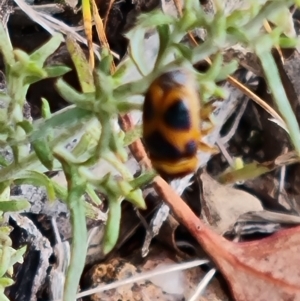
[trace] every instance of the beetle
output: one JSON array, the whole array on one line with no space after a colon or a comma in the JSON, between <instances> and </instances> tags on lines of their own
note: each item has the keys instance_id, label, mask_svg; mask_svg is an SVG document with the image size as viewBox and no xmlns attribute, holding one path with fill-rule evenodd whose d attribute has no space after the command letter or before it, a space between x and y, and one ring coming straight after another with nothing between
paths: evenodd
<instances>
[{"instance_id":1,"label":"beetle","mask_svg":"<svg viewBox=\"0 0 300 301\"><path fill-rule=\"evenodd\" d=\"M157 77L151 84L146 92L143 107L143 139L153 166L161 176L168 179L179 178L194 172L198 165L197 152L201 138L200 121L200 101L194 77L190 72L182 68L168 71Z\"/></svg>"}]
</instances>

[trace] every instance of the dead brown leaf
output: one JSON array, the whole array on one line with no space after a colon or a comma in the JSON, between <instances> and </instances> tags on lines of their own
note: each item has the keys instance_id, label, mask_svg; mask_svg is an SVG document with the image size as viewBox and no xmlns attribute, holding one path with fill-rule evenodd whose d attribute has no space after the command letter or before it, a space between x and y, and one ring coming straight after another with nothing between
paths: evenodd
<instances>
[{"instance_id":1,"label":"dead brown leaf","mask_svg":"<svg viewBox=\"0 0 300 301\"><path fill-rule=\"evenodd\" d=\"M250 211L256 211L263 210L261 203L256 197L244 191L233 188L228 185L222 185L209 176L205 171L200 176L202 184L202 190L201 204L202 210L201 215L201 219L211 226L214 231L219 234L222 234L234 225L240 215Z\"/></svg>"},{"instance_id":2,"label":"dead brown leaf","mask_svg":"<svg viewBox=\"0 0 300 301\"><path fill-rule=\"evenodd\" d=\"M237 243L229 241L215 233L203 224L194 214L175 192L171 190L166 182L158 177L155 180L155 188L161 196L168 200L169 205L180 222L184 224L190 232L197 240L215 263L225 278L234 299L240 301L265 301L269 300L276 301L296 301L300 300L300 274L299 270L300 262L300 227L283 230L267 238L251 242Z\"/></svg>"},{"instance_id":3,"label":"dead brown leaf","mask_svg":"<svg viewBox=\"0 0 300 301\"><path fill-rule=\"evenodd\" d=\"M225 247L226 251L215 248L213 249L215 260L229 284L232 292L236 300L243 301L255 300L260 301L270 300L293 301L300 300L300 276L299 269L300 259L299 255L300 247L300 227L296 227L288 230L283 230L267 238L256 241L244 243L232 243L227 242Z\"/></svg>"}]
</instances>

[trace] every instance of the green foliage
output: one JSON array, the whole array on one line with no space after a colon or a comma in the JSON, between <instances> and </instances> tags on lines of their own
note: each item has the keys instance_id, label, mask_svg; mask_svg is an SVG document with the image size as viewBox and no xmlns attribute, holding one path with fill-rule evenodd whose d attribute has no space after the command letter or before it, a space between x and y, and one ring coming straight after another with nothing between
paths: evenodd
<instances>
[{"instance_id":1,"label":"green foliage","mask_svg":"<svg viewBox=\"0 0 300 301\"><path fill-rule=\"evenodd\" d=\"M18 262L21 263L23 262L23 256L26 250L26 247L23 247L18 250L12 249L12 242L9 236L12 228L8 226L3 216L3 213L8 212L15 212L27 209L30 207L30 203L26 200L14 200L10 199L10 189L8 185L3 185L2 189L2 193L0 195L0 300L8 300L4 293L6 287L11 285L15 282L10 278L13 273L13 265Z\"/></svg>"},{"instance_id":2,"label":"green foliage","mask_svg":"<svg viewBox=\"0 0 300 301\"><path fill-rule=\"evenodd\" d=\"M227 92L216 85L217 81L224 79L237 69L237 62L224 63L222 53L225 48L239 43L253 50L261 60L271 92L285 121L296 149L300 153L299 129L282 86L275 63L270 54L271 48L278 45L285 47L298 44L298 41L290 37L290 28L287 27L289 15L288 7L296 1L248 1L248 8L234 11L226 15L221 1L214 1L217 10L215 16L209 16L204 13L198 1L190 0L185 2L185 8L181 18L170 17L157 10L140 16L136 26L127 35L130 41L129 59L121 64L112 76L109 71L112 58L106 49L101 54L101 61L96 69L92 71L80 47L68 36L65 41L76 69L82 92L76 91L61 78L56 83L57 90L63 98L69 102L70 106L54 114L50 112L48 101L43 100L42 119L33 122L25 120L22 113L29 85L42 79L61 76L70 70L64 66L45 66L46 58L55 51L63 40L59 34L51 38L47 43L30 55L19 50L14 50L4 30L0 24L0 50L4 56L7 90L0 95L3 103L0 107L0 144L11 148L13 155L13 162L6 162L5 158L0 158L0 179L1 185L0 210L8 212L25 209L29 204L24 200L13 200L3 197L12 183L27 183L45 186L50 200L60 197L68 205L71 215L73 234L71 261L66 279L64 300L74 300L79 280L84 265L87 238L85 218L87 213L91 215L91 206L85 206L84 196L86 192L97 206L101 203L95 191L99 191L105 194L109 203L109 209L103 248L104 253L111 252L118 239L121 215L121 204L124 199L141 209L146 208L140 187L152 179L154 174L144 174L136 180L124 164L127 158L126 146L140 135L138 129L126 134L114 129L114 123L119 115L140 108L140 104L132 103L129 99L135 95L143 95L150 83L157 75L177 67L184 67L193 72L198 80L200 95L203 102L209 101L212 96L224 97ZM11 285L11 280L7 278L14 263L21 260L24 249L15 251L10 247L9 230L4 223L0 230L0 236L6 237L0 243L0 292L5 300L3 292L5 286ZM148 29L156 30L159 40L159 48L155 62L150 62L145 58L144 37ZM188 32L199 28L204 28L208 34L206 40L195 47L191 47L182 40ZM103 177L98 177L89 169L101 159L109 163L118 173L118 177L108 174ZM47 170L63 170L67 179L68 185L67 190L43 175ZM199 73L193 68L193 64L208 57L212 57L212 66L204 73ZM127 70L134 68L142 75L139 80L126 82ZM265 33L261 30L265 19L272 21L277 27L270 33ZM65 148L67 142L79 133L83 133L75 147L71 151ZM27 143L32 144L33 152L29 152Z\"/></svg>"}]
</instances>

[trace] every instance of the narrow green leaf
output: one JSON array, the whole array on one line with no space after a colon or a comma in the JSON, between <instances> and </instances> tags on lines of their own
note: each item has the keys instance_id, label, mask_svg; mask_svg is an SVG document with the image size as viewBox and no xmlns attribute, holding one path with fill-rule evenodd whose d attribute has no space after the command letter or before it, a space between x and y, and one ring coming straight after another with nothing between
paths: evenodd
<instances>
[{"instance_id":1,"label":"narrow green leaf","mask_svg":"<svg viewBox=\"0 0 300 301\"><path fill-rule=\"evenodd\" d=\"M5 274L9 267L10 259L10 258L14 251L14 249L8 246L4 245L2 247L2 251L0 257L0 276L1 278Z\"/></svg>"},{"instance_id":2,"label":"narrow green leaf","mask_svg":"<svg viewBox=\"0 0 300 301\"><path fill-rule=\"evenodd\" d=\"M4 157L0 154L0 166L6 166L4 167L8 166L9 163L8 163Z\"/></svg>"},{"instance_id":3,"label":"narrow green leaf","mask_svg":"<svg viewBox=\"0 0 300 301\"><path fill-rule=\"evenodd\" d=\"M217 77L221 70L223 61L223 57L221 53L217 53L214 58L210 67L203 77L208 81L214 81L216 77Z\"/></svg>"},{"instance_id":4,"label":"narrow green leaf","mask_svg":"<svg viewBox=\"0 0 300 301\"><path fill-rule=\"evenodd\" d=\"M0 22L0 50L4 57L4 59L5 63L11 66L15 63L13 52L13 48L12 47L11 42L8 35L3 26L2 22Z\"/></svg>"},{"instance_id":5,"label":"narrow green leaf","mask_svg":"<svg viewBox=\"0 0 300 301\"><path fill-rule=\"evenodd\" d=\"M121 216L121 202L113 196L108 196L109 206L108 217L106 225L105 230L103 241L103 252L104 254L108 254L114 247L115 246L118 239L119 235Z\"/></svg>"},{"instance_id":6,"label":"narrow green leaf","mask_svg":"<svg viewBox=\"0 0 300 301\"><path fill-rule=\"evenodd\" d=\"M100 206L102 203L101 199L99 197L96 193L92 186L88 184L87 186L87 190L86 191L89 196L91 200L96 206Z\"/></svg>"},{"instance_id":7,"label":"narrow green leaf","mask_svg":"<svg viewBox=\"0 0 300 301\"><path fill-rule=\"evenodd\" d=\"M0 240L2 241L2 245L12 246L11 245L12 243L10 238L9 236L10 234L13 229L11 226L1 226L0 229ZM3 222L2 216L1 218L1 222Z\"/></svg>"},{"instance_id":8,"label":"narrow green leaf","mask_svg":"<svg viewBox=\"0 0 300 301\"><path fill-rule=\"evenodd\" d=\"M294 26L293 17L289 9L284 2L283 4L282 2L282 6L276 10L275 10L268 15L268 20L273 24L281 28L282 31L286 36L291 37L295 37L295 30Z\"/></svg>"},{"instance_id":9,"label":"narrow green leaf","mask_svg":"<svg viewBox=\"0 0 300 301\"><path fill-rule=\"evenodd\" d=\"M197 16L196 11L190 11L184 10L181 18L179 18L175 24L175 28L174 33L181 35L184 33L188 32L188 31L193 29L197 23ZM179 42L180 40L177 39L173 41L175 42Z\"/></svg>"},{"instance_id":10,"label":"narrow green leaf","mask_svg":"<svg viewBox=\"0 0 300 301\"><path fill-rule=\"evenodd\" d=\"M142 102L138 101L140 102L132 101L134 102L126 101L120 101L118 102L117 102L116 106L119 113L127 113L134 110L138 110L141 111L143 106Z\"/></svg>"},{"instance_id":11,"label":"narrow green leaf","mask_svg":"<svg viewBox=\"0 0 300 301\"><path fill-rule=\"evenodd\" d=\"M51 201L55 200L55 192L52 181L48 178L45 174L34 171L27 170L23 170L16 176L15 181L16 184L30 184L38 186L43 186L46 188L49 199Z\"/></svg>"},{"instance_id":12,"label":"narrow green leaf","mask_svg":"<svg viewBox=\"0 0 300 301\"><path fill-rule=\"evenodd\" d=\"M256 48L256 53L259 58L265 74L266 80L270 89L272 93L273 98L278 108L281 115L286 123L291 139L296 151L300 156L300 129L297 120L290 103L288 99L285 91L274 59L272 55L268 50L268 48L264 48L260 43Z\"/></svg>"},{"instance_id":13,"label":"narrow green leaf","mask_svg":"<svg viewBox=\"0 0 300 301\"><path fill-rule=\"evenodd\" d=\"M117 86L123 83L123 78L128 70L129 69L133 66L133 62L128 58L124 58L124 60L118 65L116 70L112 76L114 80L115 84L115 86Z\"/></svg>"},{"instance_id":14,"label":"narrow green leaf","mask_svg":"<svg viewBox=\"0 0 300 301\"><path fill-rule=\"evenodd\" d=\"M61 78L56 82L56 87L59 93L65 100L70 102L71 103L80 104L86 108L88 108L88 101L94 101L95 97L95 93L82 94L84 93L79 93L75 90L69 85Z\"/></svg>"},{"instance_id":15,"label":"narrow green leaf","mask_svg":"<svg viewBox=\"0 0 300 301\"><path fill-rule=\"evenodd\" d=\"M154 70L156 70L161 64L162 63L167 51L168 47L170 43L170 31L169 26L164 24L165 25L158 26L157 29L158 34L159 38L159 48L157 56L154 67Z\"/></svg>"},{"instance_id":16,"label":"narrow green leaf","mask_svg":"<svg viewBox=\"0 0 300 301\"><path fill-rule=\"evenodd\" d=\"M298 47L300 46L300 42L298 38L292 38L280 37L279 40L279 46L282 48L293 48Z\"/></svg>"},{"instance_id":17,"label":"narrow green leaf","mask_svg":"<svg viewBox=\"0 0 300 301\"><path fill-rule=\"evenodd\" d=\"M227 184L235 183L239 181L242 181L255 178L272 170L273 170L274 166L270 165L270 166L262 164L256 163L252 163L245 165L243 168L231 171L225 172L218 177L218 180L220 183Z\"/></svg>"},{"instance_id":18,"label":"narrow green leaf","mask_svg":"<svg viewBox=\"0 0 300 301\"><path fill-rule=\"evenodd\" d=\"M118 181L118 185L121 191L122 195L124 195L125 199L132 203L134 205L138 208L142 209L146 209L146 206L145 201L143 197L142 192L140 189L134 189L128 182L121 180L123 181Z\"/></svg>"},{"instance_id":19,"label":"narrow green leaf","mask_svg":"<svg viewBox=\"0 0 300 301\"><path fill-rule=\"evenodd\" d=\"M35 77L45 78L47 77L47 73L45 69L41 67L38 66L35 61L30 61L27 65L25 71L28 72L28 76L32 77L37 76Z\"/></svg>"},{"instance_id":20,"label":"narrow green leaf","mask_svg":"<svg viewBox=\"0 0 300 301\"><path fill-rule=\"evenodd\" d=\"M227 16L226 23L228 27L240 27L240 28L248 22L253 18L254 18L257 13L257 11L249 10L234 10Z\"/></svg>"},{"instance_id":21,"label":"narrow green leaf","mask_svg":"<svg viewBox=\"0 0 300 301\"><path fill-rule=\"evenodd\" d=\"M131 181L130 180L130 185L135 189L143 187L145 185L150 184L150 182L157 176L157 172L153 170L152 171L148 171L140 176L136 178Z\"/></svg>"},{"instance_id":22,"label":"narrow green leaf","mask_svg":"<svg viewBox=\"0 0 300 301\"><path fill-rule=\"evenodd\" d=\"M150 70L149 62L147 62L145 57L144 40L144 36L145 32L143 28L135 28L128 33L127 33L126 37L130 40L129 48L129 52L131 57L140 73L144 75L148 74Z\"/></svg>"},{"instance_id":23,"label":"narrow green leaf","mask_svg":"<svg viewBox=\"0 0 300 301\"><path fill-rule=\"evenodd\" d=\"M54 185L55 192L57 196L57 198L58 198L63 201L66 202L67 200L68 193L67 189L63 186L59 185L56 181L52 181L53 187Z\"/></svg>"},{"instance_id":24,"label":"narrow green leaf","mask_svg":"<svg viewBox=\"0 0 300 301\"><path fill-rule=\"evenodd\" d=\"M41 111L42 116L44 119L48 119L52 116L50 107L49 103L45 98L41 98L42 102L42 106Z\"/></svg>"},{"instance_id":25,"label":"narrow green leaf","mask_svg":"<svg viewBox=\"0 0 300 301\"><path fill-rule=\"evenodd\" d=\"M67 128L79 123L85 123L93 116L92 112L75 107L71 107L52 115L50 119L44 120L40 120L34 123L34 130L30 137L30 141L32 141L43 138L52 132L56 128Z\"/></svg>"},{"instance_id":26,"label":"narrow green leaf","mask_svg":"<svg viewBox=\"0 0 300 301\"><path fill-rule=\"evenodd\" d=\"M71 213L71 221L73 233L71 256L70 262L67 273L64 288L64 301L72 301L76 299L76 293L80 278L84 267L87 248L87 234L85 214L85 209L83 195L86 189L86 181L82 178L78 172L77 167L69 164L58 154L56 156L61 163L68 183L68 194L67 201L68 207Z\"/></svg>"},{"instance_id":27,"label":"narrow green leaf","mask_svg":"<svg viewBox=\"0 0 300 301\"><path fill-rule=\"evenodd\" d=\"M19 263L23 263L23 256L25 253L27 249L27 246L24 246L19 249L14 252L16 253L13 253L10 259L10 264L8 265L12 266L16 263L18 262Z\"/></svg>"},{"instance_id":28,"label":"narrow green leaf","mask_svg":"<svg viewBox=\"0 0 300 301\"><path fill-rule=\"evenodd\" d=\"M7 212L15 212L25 210L29 208L30 208L31 204L26 200L10 200L6 201L0 201L0 211Z\"/></svg>"},{"instance_id":29,"label":"narrow green leaf","mask_svg":"<svg viewBox=\"0 0 300 301\"><path fill-rule=\"evenodd\" d=\"M69 192L68 201L69 199L70 204L72 229L73 233L71 253L71 258L66 277L64 288L64 296L66 301L69 300L71 301L76 299L76 294L79 283L83 270L85 262L87 246L87 234L85 212L84 202L83 198L78 198L77 194L73 194Z\"/></svg>"},{"instance_id":30,"label":"narrow green leaf","mask_svg":"<svg viewBox=\"0 0 300 301\"><path fill-rule=\"evenodd\" d=\"M197 45L194 49L193 47L193 56L191 62L194 64L198 63L198 62L203 60L209 57L217 51L219 50L217 46L217 45L214 44L213 39L207 39L207 40L198 46Z\"/></svg>"},{"instance_id":31,"label":"narrow green leaf","mask_svg":"<svg viewBox=\"0 0 300 301\"><path fill-rule=\"evenodd\" d=\"M16 68L14 69L18 69L22 66L20 65L24 65L26 66L30 61L30 57L25 51L18 49L14 49L13 52L14 55L17 60L17 61L12 67Z\"/></svg>"},{"instance_id":32,"label":"narrow green leaf","mask_svg":"<svg viewBox=\"0 0 300 301\"><path fill-rule=\"evenodd\" d=\"M66 40L66 44L69 52L76 69L79 80L83 93L91 93L95 92L95 87L94 83L92 70L88 62L84 53L76 41L69 36L67 36Z\"/></svg>"},{"instance_id":33,"label":"narrow green leaf","mask_svg":"<svg viewBox=\"0 0 300 301\"><path fill-rule=\"evenodd\" d=\"M176 43L172 45L180 54L183 57L188 61L190 61L192 58L193 53L192 48L187 46L188 45L178 44Z\"/></svg>"},{"instance_id":34,"label":"narrow green leaf","mask_svg":"<svg viewBox=\"0 0 300 301\"><path fill-rule=\"evenodd\" d=\"M7 287L13 285L14 283L13 279L5 277L1 277L0 280L0 286L3 287ZM3 299L2 300L0 296L0 300L2 301ZM8 298L7 300L9 300Z\"/></svg>"},{"instance_id":35,"label":"narrow green leaf","mask_svg":"<svg viewBox=\"0 0 300 301\"><path fill-rule=\"evenodd\" d=\"M215 78L215 81L218 82L224 80L230 75L234 73L237 69L239 65L238 61L236 60L232 60L232 61L226 64L222 65L222 67L219 72Z\"/></svg>"},{"instance_id":36,"label":"narrow green leaf","mask_svg":"<svg viewBox=\"0 0 300 301\"><path fill-rule=\"evenodd\" d=\"M48 138L42 138L34 141L32 143L33 148L37 156L40 160L43 165L49 170L52 170L53 168L53 162L54 158L52 152L52 150L47 139Z\"/></svg>"},{"instance_id":37,"label":"narrow green leaf","mask_svg":"<svg viewBox=\"0 0 300 301\"><path fill-rule=\"evenodd\" d=\"M111 75L110 73L111 65L113 61L113 57L110 52L107 48L103 48L101 54L101 58L102 58L100 62L99 63L99 67L98 67L101 72L107 75Z\"/></svg>"},{"instance_id":38,"label":"narrow green leaf","mask_svg":"<svg viewBox=\"0 0 300 301\"><path fill-rule=\"evenodd\" d=\"M31 122L27 120L23 119L25 120L21 120L23 121L17 123L17 125L21 127L26 133L29 133L33 131L33 126Z\"/></svg>"},{"instance_id":39,"label":"narrow green leaf","mask_svg":"<svg viewBox=\"0 0 300 301\"><path fill-rule=\"evenodd\" d=\"M176 18L170 15L166 14L161 10L154 10L152 11L147 13L141 14L138 18L138 23L137 23L139 28L149 28L167 24L172 24L177 22Z\"/></svg>"},{"instance_id":40,"label":"narrow green leaf","mask_svg":"<svg viewBox=\"0 0 300 301\"><path fill-rule=\"evenodd\" d=\"M30 60L35 62L41 67L43 66L47 58L55 52L55 51L60 45L64 40L62 35L58 33L53 36L52 36L50 40L41 47L35 51L30 55Z\"/></svg>"},{"instance_id":41,"label":"narrow green leaf","mask_svg":"<svg viewBox=\"0 0 300 301\"><path fill-rule=\"evenodd\" d=\"M123 142L124 136L123 132L121 132L117 134L115 133L112 134L114 135L111 135L109 143L109 147L112 152L118 155L122 162L126 162L128 157L127 152L124 148L123 146L124 144Z\"/></svg>"},{"instance_id":42,"label":"narrow green leaf","mask_svg":"<svg viewBox=\"0 0 300 301\"><path fill-rule=\"evenodd\" d=\"M47 77L50 78L54 77L58 77L62 76L72 70L72 69L66 66L47 66L49 67L45 67L44 70L47 74Z\"/></svg>"},{"instance_id":43,"label":"narrow green leaf","mask_svg":"<svg viewBox=\"0 0 300 301\"><path fill-rule=\"evenodd\" d=\"M18 61L17 63L12 66L12 72L14 72L14 74L20 74L20 69L22 69L23 75L25 79L25 83L28 84L32 83L40 79L48 77L47 76L47 74L43 67L38 65L37 62L33 61L30 60L30 56L22 50L16 49L15 51L14 49L14 54Z\"/></svg>"},{"instance_id":44,"label":"narrow green leaf","mask_svg":"<svg viewBox=\"0 0 300 301\"><path fill-rule=\"evenodd\" d=\"M125 133L124 142L124 146L128 146L129 145L138 139L142 137L142 127L141 125L137 125L133 130L128 131Z\"/></svg>"},{"instance_id":45,"label":"narrow green leaf","mask_svg":"<svg viewBox=\"0 0 300 301\"><path fill-rule=\"evenodd\" d=\"M24 85L30 85L35 83L41 80L42 79L46 78L46 73L42 76L26 76L24 79Z\"/></svg>"},{"instance_id":46,"label":"narrow green leaf","mask_svg":"<svg viewBox=\"0 0 300 301\"><path fill-rule=\"evenodd\" d=\"M10 186L12 182L12 180L7 180L0 183L0 196L2 200L9 200L10 196Z\"/></svg>"}]
</instances>

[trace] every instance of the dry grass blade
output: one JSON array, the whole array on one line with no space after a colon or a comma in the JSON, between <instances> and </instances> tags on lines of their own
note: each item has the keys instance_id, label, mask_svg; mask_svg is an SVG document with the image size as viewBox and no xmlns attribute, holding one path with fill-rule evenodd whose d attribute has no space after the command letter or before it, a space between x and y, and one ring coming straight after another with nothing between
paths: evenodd
<instances>
[{"instance_id":1,"label":"dry grass blade","mask_svg":"<svg viewBox=\"0 0 300 301\"><path fill-rule=\"evenodd\" d=\"M113 5L115 1L116 0L110 0L109 3L106 14L104 20L104 31L105 31L107 24L109 15Z\"/></svg>"},{"instance_id":2,"label":"dry grass blade","mask_svg":"<svg viewBox=\"0 0 300 301\"><path fill-rule=\"evenodd\" d=\"M177 0L173 0L174 4L179 15L180 16L182 16L182 6L181 1Z\"/></svg>"},{"instance_id":3,"label":"dry grass blade","mask_svg":"<svg viewBox=\"0 0 300 301\"><path fill-rule=\"evenodd\" d=\"M93 17L94 19L97 32L101 45L109 50L110 50L110 47L107 39L106 36L102 20L99 14L97 6L95 2L95 0L91 0L92 5ZM114 62L112 62L111 67L111 71L112 75L115 71L116 69Z\"/></svg>"},{"instance_id":4,"label":"dry grass blade","mask_svg":"<svg viewBox=\"0 0 300 301\"><path fill-rule=\"evenodd\" d=\"M92 3L93 17L95 21L96 28L101 45L102 45L106 48L109 49L109 43L108 43L104 29L103 23L101 18L99 15L98 9L96 4L94 0L91 1Z\"/></svg>"},{"instance_id":5,"label":"dry grass blade","mask_svg":"<svg viewBox=\"0 0 300 301\"><path fill-rule=\"evenodd\" d=\"M36 11L29 5L24 1L22 0L14 0L14 1L25 14L31 19L42 27L53 36L56 31L51 24L48 23L50 22L45 21L43 17L41 16L39 12Z\"/></svg>"},{"instance_id":6,"label":"dry grass blade","mask_svg":"<svg viewBox=\"0 0 300 301\"><path fill-rule=\"evenodd\" d=\"M83 37L76 32L81 28L75 27L73 28L53 17L44 13L36 11L29 5L23 0L14 0L21 10L31 19L42 27L53 36L57 32L59 32L66 35L70 35L73 39L86 45L88 45L88 40ZM93 43L93 50L96 56L99 58L100 47ZM111 52L114 57L119 58L118 54Z\"/></svg>"},{"instance_id":7,"label":"dry grass blade","mask_svg":"<svg viewBox=\"0 0 300 301\"><path fill-rule=\"evenodd\" d=\"M214 276L216 272L216 269L213 268L208 272L199 284L194 294L189 300L190 301L195 301L199 300L199 298L203 293L205 289L211 280Z\"/></svg>"},{"instance_id":8,"label":"dry grass blade","mask_svg":"<svg viewBox=\"0 0 300 301\"><path fill-rule=\"evenodd\" d=\"M93 51L92 40L92 21L91 10L90 1L88 0L83 0L82 3L82 9L84 25L85 33L87 38L89 51L89 63L92 69L94 68L94 64L95 64Z\"/></svg>"},{"instance_id":9,"label":"dry grass blade","mask_svg":"<svg viewBox=\"0 0 300 301\"><path fill-rule=\"evenodd\" d=\"M81 298L87 296L107 290L113 289L121 286L140 281L147 279L153 278L153 277L170 273L176 271L184 270L208 263L210 261L206 260L196 260L191 262L169 265L169 266L153 270L154 271L145 272L140 275L134 276L127 279L117 281L113 283L105 285L77 294L77 298ZM60 300L55 300L58 301L62 301Z\"/></svg>"},{"instance_id":10,"label":"dry grass blade","mask_svg":"<svg viewBox=\"0 0 300 301\"><path fill-rule=\"evenodd\" d=\"M280 122L280 123L285 125L285 123L279 114L263 100L245 86L233 77L231 76L230 75L227 79L233 86L239 89L246 95L254 101L260 106L268 112L272 117Z\"/></svg>"}]
</instances>

